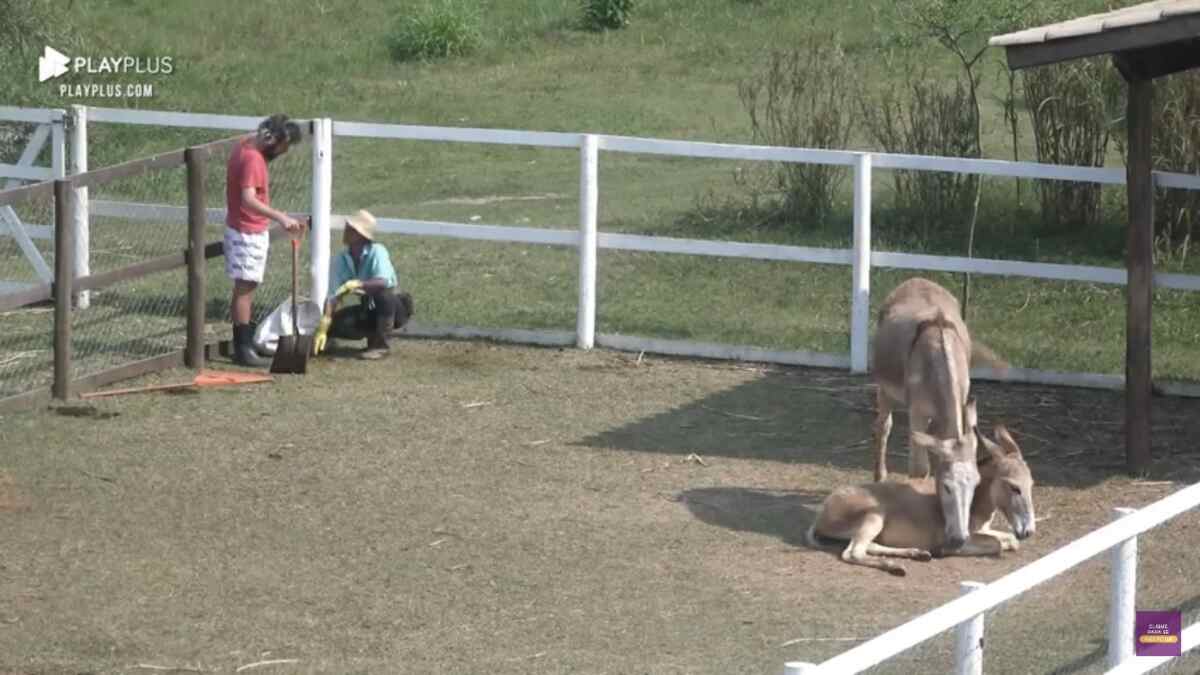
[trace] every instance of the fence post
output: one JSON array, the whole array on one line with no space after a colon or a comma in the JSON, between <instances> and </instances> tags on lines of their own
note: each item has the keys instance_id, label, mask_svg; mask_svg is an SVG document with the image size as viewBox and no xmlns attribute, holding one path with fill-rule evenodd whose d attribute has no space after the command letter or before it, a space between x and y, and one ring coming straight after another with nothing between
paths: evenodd
<instances>
[{"instance_id":1,"label":"fence post","mask_svg":"<svg viewBox=\"0 0 1200 675\"><path fill-rule=\"evenodd\" d=\"M960 675L983 675L983 652L984 614L980 613L969 620L959 624L956 628L956 638L954 654L955 664L955 674ZM961 594L965 595L984 587L982 583L967 581L959 583Z\"/></svg>"},{"instance_id":2,"label":"fence post","mask_svg":"<svg viewBox=\"0 0 1200 675\"><path fill-rule=\"evenodd\" d=\"M66 149L66 113L62 110L54 110L55 115L50 124L51 128L51 167L55 180L65 178L67 174Z\"/></svg>"},{"instance_id":3,"label":"fence post","mask_svg":"<svg viewBox=\"0 0 1200 675\"><path fill-rule=\"evenodd\" d=\"M815 670L816 664L805 662L786 662L783 675L804 675Z\"/></svg>"},{"instance_id":4,"label":"fence post","mask_svg":"<svg viewBox=\"0 0 1200 675\"><path fill-rule=\"evenodd\" d=\"M1137 537L1133 536L1113 547L1110 554L1111 568L1110 602L1108 624L1107 664L1109 668L1113 668L1134 657L1135 647L1134 643L1135 621L1137 562ZM1114 508L1114 521L1135 512L1135 509L1123 508Z\"/></svg>"},{"instance_id":5,"label":"fence post","mask_svg":"<svg viewBox=\"0 0 1200 675\"><path fill-rule=\"evenodd\" d=\"M206 320L206 283L205 232L206 223L205 192L205 175L208 152L197 147L188 147L184 153L187 176L188 231L189 241L187 252L188 285L187 336L186 340L185 363L189 368L198 369L203 368L205 360L204 351L204 332Z\"/></svg>"},{"instance_id":6,"label":"fence post","mask_svg":"<svg viewBox=\"0 0 1200 675\"><path fill-rule=\"evenodd\" d=\"M581 149L580 210L580 232L579 247L580 263L579 296L577 312L577 346L582 349L591 349L594 344L596 297L598 183L598 140L595 135L583 135Z\"/></svg>"},{"instance_id":7,"label":"fence post","mask_svg":"<svg viewBox=\"0 0 1200 675\"><path fill-rule=\"evenodd\" d=\"M54 185L55 218L54 301L54 378L52 392L53 398L66 401L70 394L71 342L71 319L73 275L73 234L71 209L72 185L68 180L56 179Z\"/></svg>"},{"instance_id":8,"label":"fence post","mask_svg":"<svg viewBox=\"0 0 1200 675\"><path fill-rule=\"evenodd\" d=\"M88 187L80 186L75 188L74 201L74 232L75 238L74 275L77 279L90 275L90 249ZM73 104L71 120L71 161L70 174L75 175L86 173L88 168L87 107ZM85 290L77 294L76 302L79 309L87 309L90 304L90 292Z\"/></svg>"},{"instance_id":9,"label":"fence post","mask_svg":"<svg viewBox=\"0 0 1200 675\"><path fill-rule=\"evenodd\" d=\"M854 198L853 285L851 325L851 373L865 373L868 369L868 349L871 263L871 206L872 158L870 154L856 154L854 165Z\"/></svg>"},{"instance_id":10,"label":"fence post","mask_svg":"<svg viewBox=\"0 0 1200 675\"><path fill-rule=\"evenodd\" d=\"M311 204L312 228L310 234L310 267L312 283L310 293L312 301L323 308L328 292L328 281L330 265L330 236L332 200L332 120L327 118L312 119L312 171Z\"/></svg>"}]
</instances>

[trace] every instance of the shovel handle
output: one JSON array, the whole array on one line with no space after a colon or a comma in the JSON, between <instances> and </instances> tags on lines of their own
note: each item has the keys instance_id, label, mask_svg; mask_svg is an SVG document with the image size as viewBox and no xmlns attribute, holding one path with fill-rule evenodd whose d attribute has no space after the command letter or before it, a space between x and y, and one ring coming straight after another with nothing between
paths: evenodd
<instances>
[{"instance_id":1,"label":"shovel handle","mask_svg":"<svg viewBox=\"0 0 1200 675\"><path fill-rule=\"evenodd\" d=\"M291 307L293 334L299 339L297 308L296 296L298 292L298 276L299 238L291 238L292 258L292 298Z\"/></svg>"}]
</instances>

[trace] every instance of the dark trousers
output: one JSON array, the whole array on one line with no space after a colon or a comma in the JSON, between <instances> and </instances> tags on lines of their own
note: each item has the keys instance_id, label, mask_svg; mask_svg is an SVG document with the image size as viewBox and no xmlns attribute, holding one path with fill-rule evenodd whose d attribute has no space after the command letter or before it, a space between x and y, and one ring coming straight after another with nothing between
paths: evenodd
<instances>
[{"instance_id":1,"label":"dark trousers","mask_svg":"<svg viewBox=\"0 0 1200 675\"><path fill-rule=\"evenodd\" d=\"M367 339L372 344L386 344L386 337L393 329L405 325L412 313L410 296L406 293L398 295L391 289L385 289L380 292L362 296L359 305L343 307L334 313L328 336L334 338L353 340Z\"/></svg>"}]
</instances>

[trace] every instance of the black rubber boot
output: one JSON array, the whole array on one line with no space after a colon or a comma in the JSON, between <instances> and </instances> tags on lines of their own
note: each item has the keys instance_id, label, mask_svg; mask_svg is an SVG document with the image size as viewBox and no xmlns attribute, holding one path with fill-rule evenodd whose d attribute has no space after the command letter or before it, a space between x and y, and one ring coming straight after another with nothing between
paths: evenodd
<instances>
[{"instance_id":1,"label":"black rubber boot","mask_svg":"<svg viewBox=\"0 0 1200 675\"><path fill-rule=\"evenodd\" d=\"M269 365L270 361L259 356L253 344L253 336L252 327L247 324L240 325L233 324L233 362L240 365L252 367L264 367Z\"/></svg>"}]
</instances>

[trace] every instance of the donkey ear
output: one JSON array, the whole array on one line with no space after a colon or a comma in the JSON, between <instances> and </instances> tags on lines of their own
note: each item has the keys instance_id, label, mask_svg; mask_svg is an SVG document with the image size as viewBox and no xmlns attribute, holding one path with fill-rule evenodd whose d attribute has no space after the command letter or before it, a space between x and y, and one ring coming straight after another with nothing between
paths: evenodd
<instances>
[{"instance_id":1,"label":"donkey ear","mask_svg":"<svg viewBox=\"0 0 1200 675\"><path fill-rule=\"evenodd\" d=\"M996 425L994 433L1000 445L1006 454L1019 457L1021 456L1021 450L1007 429L1004 425Z\"/></svg>"},{"instance_id":2,"label":"donkey ear","mask_svg":"<svg viewBox=\"0 0 1200 675\"><path fill-rule=\"evenodd\" d=\"M949 439L939 439L929 434L918 431L910 431L910 442L914 448L921 448L943 460L948 461L952 461L956 444L955 440Z\"/></svg>"},{"instance_id":3,"label":"donkey ear","mask_svg":"<svg viewBox=\"0 0 1200 675\"><path fill-rule=\"evenodd\" d=\"M914 430L910 432L910 442L912 446L928 450L934 450L938 445L938 439L929 434L919 431Z\"/></svg>"},{"instance_id":4,"label":"donkey ear","mask_svg":"<svg viewBox=\"0 0 1200 675\"><path fill-rule=\"evenodd\" d=\"M976 434L978 439L982 444L984 448L994 460L999 461L1005 458L1007 452L1000 445L988 438L981 430L980 432Z\"/></svg>"}]
</instances>

